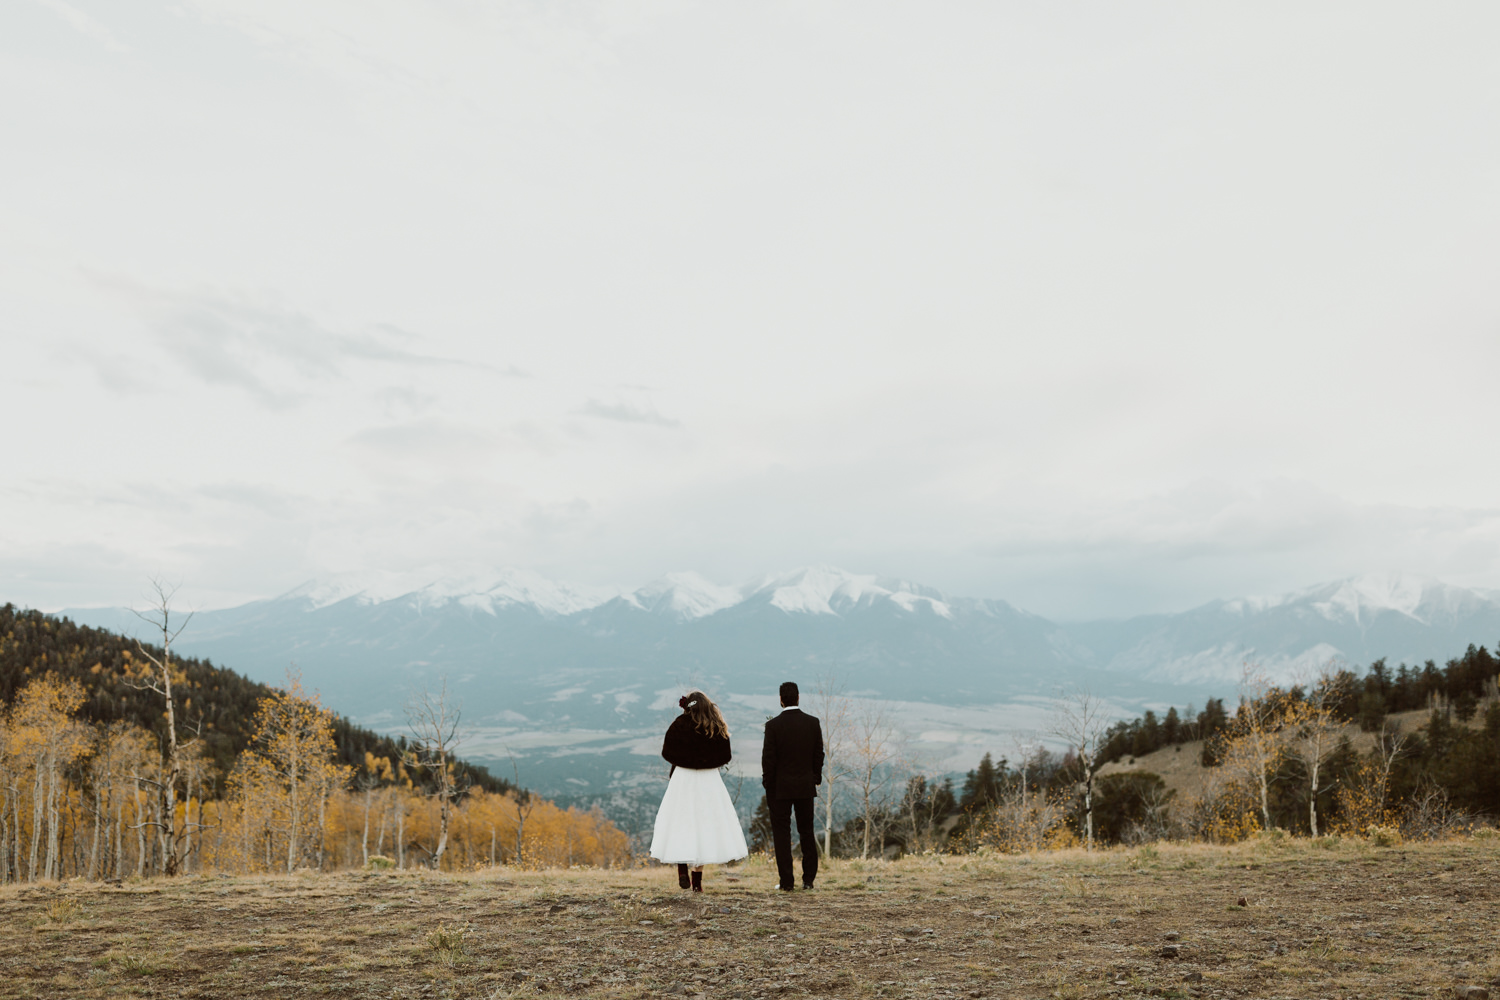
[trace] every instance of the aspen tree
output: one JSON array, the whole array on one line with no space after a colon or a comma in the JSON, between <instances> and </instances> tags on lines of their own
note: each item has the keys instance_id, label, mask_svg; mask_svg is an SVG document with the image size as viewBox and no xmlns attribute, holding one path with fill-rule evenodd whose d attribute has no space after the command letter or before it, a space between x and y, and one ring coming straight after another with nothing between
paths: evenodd
<instances>
[{"instance_id":1,"label":"aspen tree","mask_svg":"<svg viewBox=\"0 0 1500 1000\"><path fill-rule=\"evenodd\" d=\"M1094 846L1093 792L1096 775L1103 764L1101 753L1110 719L1107 704L1083 687L1075 686L1059 696L1052 722L1052 734L1063 740L1076 755L1081 775L1080 785L1082 793L1085 825L1085 845L1091 851Z\"/></svg>"},{"instance_id":2,"label":"aspen tree","mask_svg":"<svg viewBox=\"0 0 1500 1000\"><path fill-rule=\"evenodd\" d=\"M268 866L275 833L280 832L284 838L286 872L294 871L311 838L316 850L322 834L321 826L327 795L347 785L352 769L338 764L332 713L322 707L316 695L306 695L296 674L290 674L286 688L273 691L259 702L250 748L242 753L230 780L247 818L256 813L259 836L263 838Z\"/></svg>"},{"instance_id":3,"label":"aspen tree","mask_svg":"<svg viewBox=\"0 0 1500 1000\"><path fill-rule=\"evenodd\" d=\"M830 674L818 677L815 689L810 699L814 714L819 718L824 742L824 784L820 791L824 815L823 852L825 856L831 855L831 837L834 826L835 788L837 782L854 774L849 761L852 734L851 701L845 694L842 681Z\"/></svg>"},{"instance_id":4,"label":"aspen tree","mask_svg":"<svg viewBox=\"0 0 1500 1000\"><path fill-rule=\"evenodd\" d=\"M1269 789L1277 766L1286 752L1288 737L1285 693L1271 686L1267 680L1247 665L1242 676L1240 706L1225 737L1223 764L1230 772L1239 774L1257 795L1263 830L1275 828L1269 809Z\"/></svg>"},{"instance_id":5,"label":"aspen tree","mask_svg":"<svg viewBox=\"0 0 1500 1000\"><path fill-rule=\"evenodd\" d=\"M11 879L11 863L17 852L12 852L11 837L14 829L10 820L10 813L19 798L19 787L16 777L15 762L12 752L12 738L10 722L6 716L0 716L0 885Z\"/></svg>"},{"instance_id":6,"label":"aspen tree","mask_svg":"<svg viewBox=\"0 0 1500 1000\"><path fill-rule=\"evenodd\" d=\"M515 846L515 862L518 866L524 864L526 859L525 846L525 830L526 822L537 805L537 801L520 783L518 769L514 755L507 750L512 764L515 781L515 792L512 800L516 817Z\"/></svg>"},{"instance_id":7,"label":"aspen tree","mask_svg":"<svg viewBox=\"0 0 1500 1000\"><path fill-rule=\"evenodd\" d=\"M1318 795L1329 788L1320 782L1325 763L1334 751L1342 726L1336 712L1336 707L1345 694L1346 676L1325 670L1303 700L1287 705L1283 722L1292 752L1300 759L1307 777L1309 804L1309 827L1311 836L1319 837L1320 827L1317 806Z\"/></svg>"},{"instance_id":8,"label":"aspen tree","mask_svg":"<svg viewBox=\"0 0 1500 1000\"><path fill-rule=\"evenodd\" d=\"M64 783L64 770L90 752L90 730L71 716L86 699L81 685L74 681L62 682L49 675L28 684L20 693L10 714L11 756L30 771L32 790L32 823L27 871L28 880L57 878L61 873L62 859L60 848L62 817L59 804L69 796Z\"/></svg>"},{"instance_id":9,"label":"aspen tree","mask_svg":"<svg viewBox=\"0 0 1500 1000\"><path fill-rule=\"evenodd\" d=\"M889 769L899 761L901 749L899 735L883 708L875 701L865 700L854 710L850 728L850 747L860 804L863 830L861 858L869 857L875 827L886 815ZM877 852L883 851L883 843L874 842Z\"/></svg>"},{"instance_id":10,"label":"aspen tree","mask_svg":"<svg viewBox=\"0 0 1500 1000\"><path fill-rule=\"evenodd\" d=\"M191 611L176 625L171 601L176 590L169 589L158 580L152 580L154 596L149 610L134 613L161 635L161 653L159 657L144 643L136 641L137 652L146 659L145 665L128 661L127 678L137 688L154 692L163 698L165 720L164 773L161 780L152 782L157 788L156 808L159 838L163 854L162 873L174 877L179 871L179 832L176 826L177 789L182 777L182 747L179 743L174 686L181 688L187 685L186 674L172 662L171 646L192 619Z\"/></svg>"},{"instance_id":11,"label":"aspen tree","mask_svg":"<svg viewBox=\"0 0 1500 1000\"><path fill-rule=\"evenodd\" d=\"M432 867L439 870L448 845L450 819L453 801L457 792L453 771L454 752L463 739L458 731L462 713L449 698L444 678L436 695L425 689L407 702L406 714L412 738L408 747L407 764L426 768L435 778L440 821L437 845L432 857Z\"/></svg>"},{"instance_id":12,"label":"aspen tree","mask_svg":"<svg viewBox=\"0 0 1500 1000\"><path fill-rule=\"evenodd\" d=\"M115 721L98 734L95 751L90 763L90 777L94 795L95 827L89 867L89 878L93 880L100 873L117 877L121 874L123 846L122 834L126 784L132 773L150 755L149 734L141 728L122 721ZM102 851L103 863L98 862Z\"/></svg>"}]
</instances>

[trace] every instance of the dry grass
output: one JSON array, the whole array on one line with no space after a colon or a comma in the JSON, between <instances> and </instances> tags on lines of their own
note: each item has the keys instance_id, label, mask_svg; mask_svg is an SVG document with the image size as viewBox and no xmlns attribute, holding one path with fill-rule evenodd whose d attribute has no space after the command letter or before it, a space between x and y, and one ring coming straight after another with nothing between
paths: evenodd
<instances>
[{"instance_id":1,"label":"dry grass","mask_svg":"<svg viewBox=\"0 0 1500 1000\"><path fill-rule=\"evenodd\" d=\"M1071 1000L1098 997L1373 997L1450 995L1454 984L1490 984L1500 973L1492 932L1500 904L1500 843L1495 838L1386 848L1350 841L1261 841L1236 847L1154 845L1149 849L1015 856L923 857L895 862L834 862L815 893L774 894L772 871L763 860L709 873L703 896L678 891L673 870L518 872L498 870L460 876L397 872L251 878L192 877L103 887L81 883L0 888L1 997L254 996L418 997L475 1000L554 995L628 1000L665 995L767 1000L793 996L856 998L1032 997Z\"/></svg>"}]
</instances>

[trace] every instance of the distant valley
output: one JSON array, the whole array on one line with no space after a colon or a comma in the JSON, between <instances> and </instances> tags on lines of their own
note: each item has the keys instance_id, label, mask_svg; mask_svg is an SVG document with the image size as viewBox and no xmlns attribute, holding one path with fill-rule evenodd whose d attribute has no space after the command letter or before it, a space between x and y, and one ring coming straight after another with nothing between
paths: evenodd
<instances>
[{"instance_id":1,"label":"distant valley","mask_svg":"<svg viewBox=\"0 0 1500 1000\"><path fill-rule=\"evenodd\" d=\"M701 686L722 701L736 736L737 766L755 772L760 723L774 710L776 684L790 677L810 688L820 677L837 679L849 694L881 703L902 726L913 762L929 773L963 771L988 750L1004 756L1044 728L1050 698L1062 685L1079 684L1110 700L1122 715L1233 694L1244 662L1285 680L1337 659L1362 667L1379 657L1410 662L1451 657L1468 645L1500 639L1500 604L1491 595L1426 579L1376 573L1275 597L1215 601L1183 613L1081 623L1055 623L999 600L955 597L915 583L814 566L729 587L681 573L628 592L575 587L519 570L437 581L385 575L318 580L276 598L195 615L180 648L274 684L294 665L329 704L366 726L395 733L405 728L402 707L410 692L447 682L471 729L465 755L550 796L604 807L628 823L649 811L663 779L658 740L684 687ZM140 622L123 609L70 609L60 612L82 623L134 633ZM760 793L752 777L742 792L741 809L752 809Z\"/></svg>"}]
</instances>

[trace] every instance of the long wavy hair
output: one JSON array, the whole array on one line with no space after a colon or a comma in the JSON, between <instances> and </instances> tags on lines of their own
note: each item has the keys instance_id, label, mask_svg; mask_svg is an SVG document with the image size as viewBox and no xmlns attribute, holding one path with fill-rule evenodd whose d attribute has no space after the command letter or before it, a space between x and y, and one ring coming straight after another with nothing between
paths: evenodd
<instances>
[{"instance_id":1,"label":"long wavy hair","mask_svg":"<svg viewBox=\"0 0 1500 1000\"><path fill-rule=\"evenodd\" d=\"M692 721L695 730L711 738L729 738L729 732L725 721L717 705L703 692L695 690L679 699L679 705Z\"/></svg>"}]
</instances>

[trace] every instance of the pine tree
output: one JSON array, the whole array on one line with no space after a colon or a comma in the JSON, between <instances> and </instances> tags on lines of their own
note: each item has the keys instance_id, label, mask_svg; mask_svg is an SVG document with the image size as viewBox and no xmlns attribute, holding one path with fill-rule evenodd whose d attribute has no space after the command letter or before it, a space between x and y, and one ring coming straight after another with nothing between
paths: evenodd
<instances>
[{"instance_id":1,"label":"pine tree","mask_svg":"<svg viewBox=\"0 0 1500 1000\"><path fill-rule=\"evenodd\" d=\"M990 753L985 753L982 758L977 769L967 773L960 800L960 807L966 811L994 804L999 801L1000 793L1001 776L994 763Z\"/></svg>"},{"instance_id":2,"label":"pine tree","mask_svg":"<svg viewBox=\"0 0 1500 1000\"><path fill-rule=\"evenodd\" d=\"M773 848L772 830L767 799L763 794L749 825L750 839L749 848L752 853L769 853Z\"/></svg>"},{"instance_id":3,"label":"pine tree","mask_svg":"<svg viewBox=\"0 0 1500 1000\"><path fill-rule=\"evenodd\" d=\"M1164 720L1162 726L1161 736L1163 745L1177 744L1180 740L1182 733L1181 720L1175 707L1170 707Z\"/></svg>"}]
</instances>

